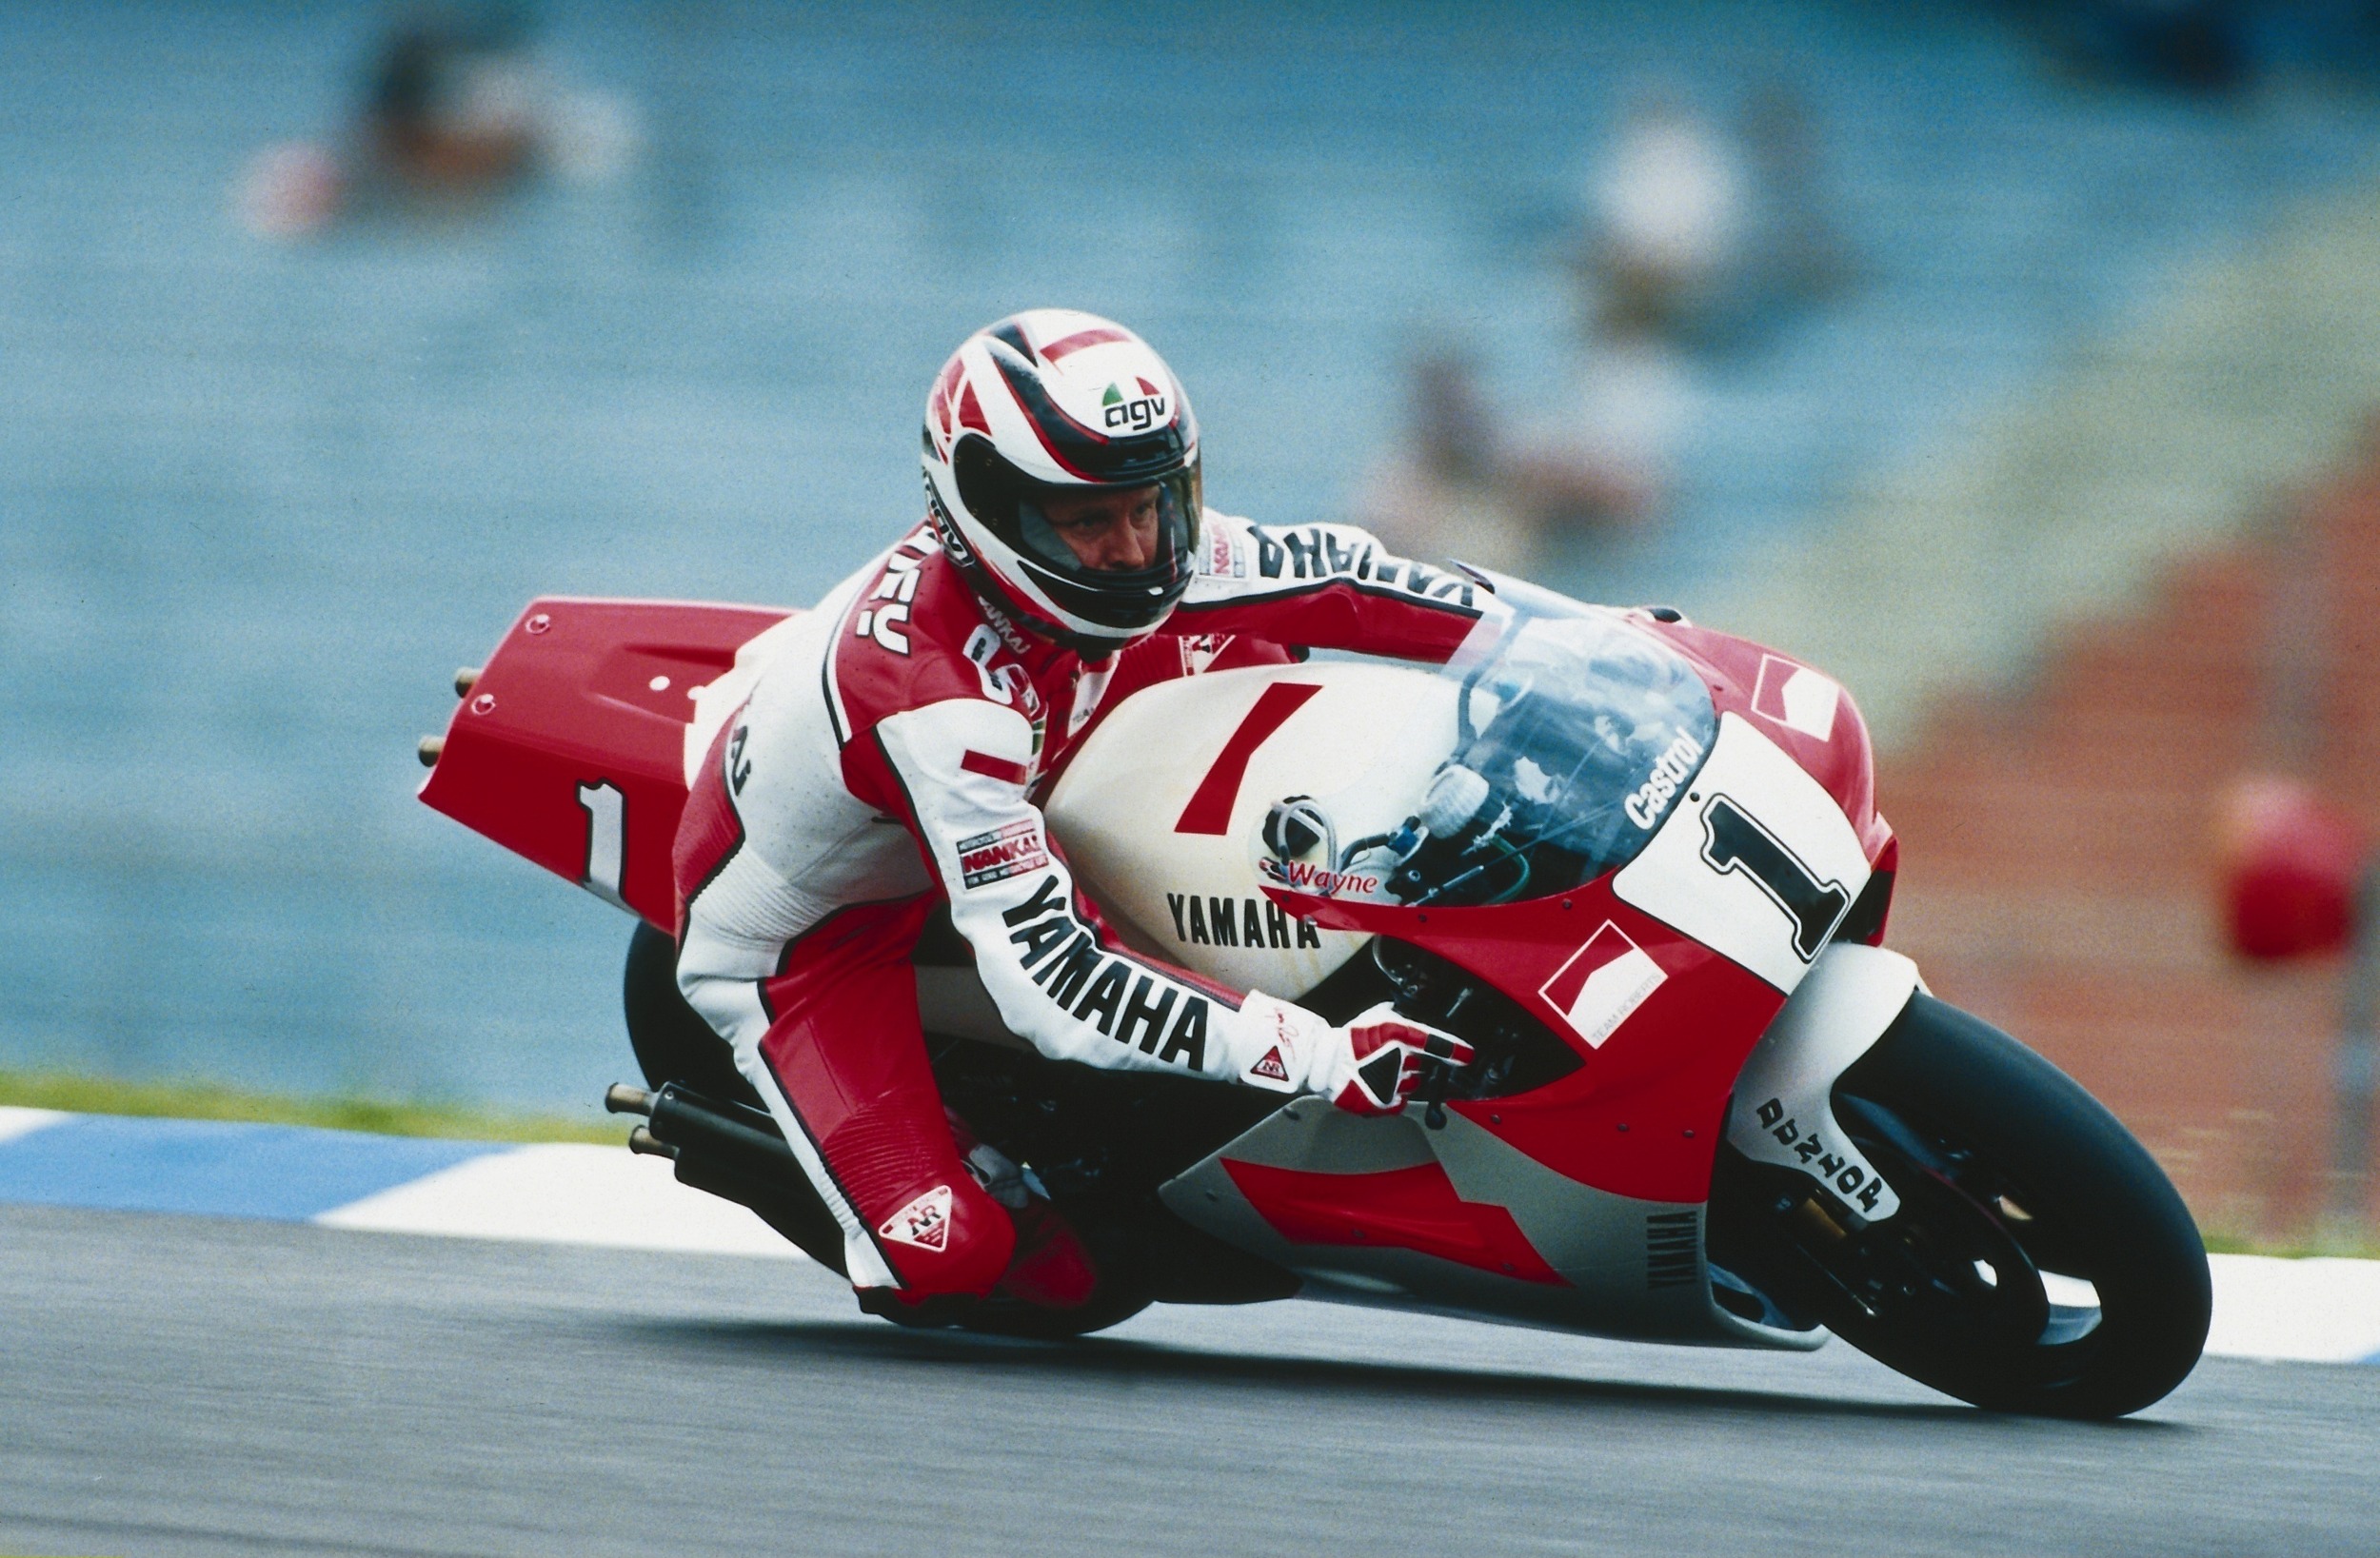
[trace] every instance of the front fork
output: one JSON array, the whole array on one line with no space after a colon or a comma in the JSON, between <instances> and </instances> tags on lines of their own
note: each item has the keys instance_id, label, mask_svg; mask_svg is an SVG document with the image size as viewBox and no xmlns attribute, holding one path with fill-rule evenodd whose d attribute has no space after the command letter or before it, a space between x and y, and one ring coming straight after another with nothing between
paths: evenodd
<instances>
[{"instance_id":1,"label":"front fork","mask_svg":"<svg viewBox=\"0 0 2380 1558\"><path fill-rule=\"evenodd\" d=\"M1861 1225L1890 1219L1900 1208L1900 1195L1844 1133L1833 1111L1832 1094L1837 1079L1879 1039L1923 985L1914 961L1896 953L1855 943L1837 942L1828 945L1752 1051L1738 1075L1727 1120L1726 1139L1738 1153L1755 1161L1794 1171L1817 1184Z\"/></svg>"}]
</instances>

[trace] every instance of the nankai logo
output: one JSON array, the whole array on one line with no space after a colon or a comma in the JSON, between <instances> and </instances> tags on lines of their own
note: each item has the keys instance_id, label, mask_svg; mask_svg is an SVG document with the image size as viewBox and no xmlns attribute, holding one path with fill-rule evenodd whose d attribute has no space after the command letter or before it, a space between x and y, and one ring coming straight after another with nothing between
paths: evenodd
<instances>
[{"instance_id":1,"label":"nankai logo","mask_svg":"<svg viewBox=\"0 0 2380 1558\"><path fill-rule=\"evenodd\" d=\"M1381 879L1375 874L1338 871L1302 861L1282 861L1269 857L1259 859L1260 873L1280 886L1308 895L1330 897L1342 896L1364 897L1378 896Z\"/></svg>"},{"instance_id":2,"label":"nankai logo","mask_svg":"<svg viewBox=\"0 0 2380 1558\"><path fill-rule=\"evenodd\" d=\"M1169 415L1169 404L1165 394L1144 378L1136 378L1136 384L1141 394L1128 399L1119 385L1111 383L1101 399L1104 426L1111 431L1142 432L1162 424Z\"/></svg>"},{"instance_id":3,"label":"nankai logo","mask_svg":"<svg viewBox=\"0 0 2380 1558\"><path fill-rule=\"evenodd\" d=\"M1048 857L1038 821L1023 820L959 841L958 848L963 887L973 889L1047 865Z\"/></svg>"}]
</instances>

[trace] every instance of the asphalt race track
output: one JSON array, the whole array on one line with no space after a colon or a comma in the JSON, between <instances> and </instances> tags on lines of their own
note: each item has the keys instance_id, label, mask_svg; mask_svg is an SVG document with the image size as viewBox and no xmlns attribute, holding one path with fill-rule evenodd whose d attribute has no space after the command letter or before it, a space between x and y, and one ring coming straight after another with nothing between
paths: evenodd
<instances>
[{"instance_id":1,"label":"asphalt race track","mask_svg":"<svg viewBox=\"0 0 2380 1558\"><path fill-rule=\"evenodd\" d=\"M1156 1312L1092 1341L1055 1347L902 1331L857 1315L838 1282L805 1264L443 1239L214 1218L0 1207L0 1551L43 1553L1200 1554L1294 1552L2223 1553L2380 1551L2380 1369L2211 1361L2170 1401L2125 1425L2089 1426L1989 1417L1903 1383L1837 1345L1813 1357L1645 1349L1315 1305Z\"/></svg>"}]
</instances>

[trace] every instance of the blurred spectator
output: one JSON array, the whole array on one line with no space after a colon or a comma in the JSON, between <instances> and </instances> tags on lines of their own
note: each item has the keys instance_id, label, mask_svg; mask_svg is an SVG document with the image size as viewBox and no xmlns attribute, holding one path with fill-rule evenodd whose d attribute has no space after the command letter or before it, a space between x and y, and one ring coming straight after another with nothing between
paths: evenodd
<instances>
[{"instance_id":1,"label":"blurred spectator","mask_svg":"<svg viewBox=\"0 0 2380 1558\"><path fill-rule=\"evenodd\" d=\"M1632 110L1589 190L1588 269L1600 287L1598 316L1602 328L1625 334L1643 329L1676 332L1711 308L1728 274L1737 264L1746 217L1744 176L1735 149L1716 128L1679 102L1664 94L1648 94Z\"/></svg>"},{"instance_id":2,"label":"blurred spectator","mask_svg":"<svg viewBox=\"0 0 2380 1558\"><path fill-rule=\"evenodd\" d=\"M1505 438L1467 360L1441 347L1419 355L1411 370L1411 426L1400 452L1382 464L1359 499L1357 518L1394 549L1420 558L1454 558L1504 572L1526 573L1542 561L1548 542L1560 534L1600 532L1639 518L1652 499L1640 475L1608 460L1576 423L1516 440Z\"/></svg>"},{"instance_id":3,"label":"blurred spectator","mask_svg":"<svg viewBox=\"0 0 2380 1558\"><path fill-rule=\"evenodd\" d=\"M500 12L473 23L424 19L403 26L388 39L373 68L362 111L361 137L374 172L411 189L435 192L480 191L510 184L529 172L537 146L544 91L517 16Z\"/></svg>"},{"instance_id":4,"label":"blurred spectator","mask_svg":"<svg viewBox=\"0 0 2380 1558\"><path fill-rule=\"evenodd\" d=\"M370 65L347 152L304 143L269 148L251 164L239 191L243 220L263 235L287 237L317 231L337 215L373 207L447 208L503 194L547 169L581 178L605 178L625 167L635 146L634 125L624 105L607 95L563 88L548 75L533 53L529 28L515 10L498 10L472 16L426 15L402 24L386 38Z\"/></svg>"},{"instance_id":5,"label":"blurred spectator","mask_svg":"<svg viewBox=\"0 0 2380 1558\"><path fill-rule=\"evenodd\" d=\"M2380 65L2380 9L2367 0L2003 0L2010 10L2020 12L2052 49L2084 68L2123 82L2211 97L2254 88L2275 73L2370 77Z\"/></svg>"},{"instance_id":6,"label":"blurred spectator","mask_svg":"<svg viewBox=\"0 0 2380 1558\"><path fill-rule=\"evenodd\" d=\"M1422 355L1412 370L1414 445L1420 463L1450 481L1477 481L1488 478L1494 467L1497 439L1472 366L1453 351L1442 349Z\"/></svg>"},{"instance_id":7,"label":"blurred spectator","mask_svg":"<svg viewBox=\"0 0 2380 1558\"><path fill-rule=\"evenodd\" d=\"M1644 519L1658 511L1673 483L1674 467L1693 405L1687 364L1675 346L1650 329L1605 336L1584 354L1570 416L1550 434L1562 469L1596 472L1613 497L1607 501L1609 511L1618 517Z\"/></svg>"},{"instance_id":8,"label":"blurred spectator","mask_svg":"<svg viewBox=\"0 0 2380 1558\"><path fill-rule=\"evenodd\" d=\"M1799 94L1778 83L1752 95L1733 134L1665 94L1648 94L1632 109L1589 187L1580 268L1591 338L1632 342L1650 336L1707 344L1736 338L1840 286L1852 268L1832 215L1815 128Z\"/></svg>"},{"instance_id":9,"label":"blurred spectator","mask_svg":"<svg viewBox=\"0 0 2380 1558\"><path fill-rule=\"evenodd\" d=\"M2078 61L2124 80L2207 94L2223 92L2247 85L2255 71L2246 9L2228 0L2038 0L2028 8L2054 43Z\"/></svg>"}]
</instances>

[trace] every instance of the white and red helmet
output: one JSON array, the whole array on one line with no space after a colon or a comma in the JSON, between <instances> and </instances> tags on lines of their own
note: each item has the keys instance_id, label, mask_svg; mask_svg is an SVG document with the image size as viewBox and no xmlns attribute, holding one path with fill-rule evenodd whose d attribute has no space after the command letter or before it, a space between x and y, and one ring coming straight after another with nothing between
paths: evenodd
<instances>
[{"instance_id":1,"label":"white and red helmet","mask_svg":"<svg viewBox=\"0 0 2380 1558\"><path fill-rule=\"evenodd\" d=\"M922 462L930 518L945 552L980 596L1033 631L1096 658L1153 630L1168 616L1190 583L1198 555L1200 509L1197 425L1186 398L1166 364L1138 336L1106 319L1072 310L1036 309L1014 314L969 336L942 369L927 399ZM1039 501L1049 493L1152 487L1159 488L1160 532L1156 558L1148 566L1126 572L1086 568L1046 522Z\"/></svg>"}]
</instances>

